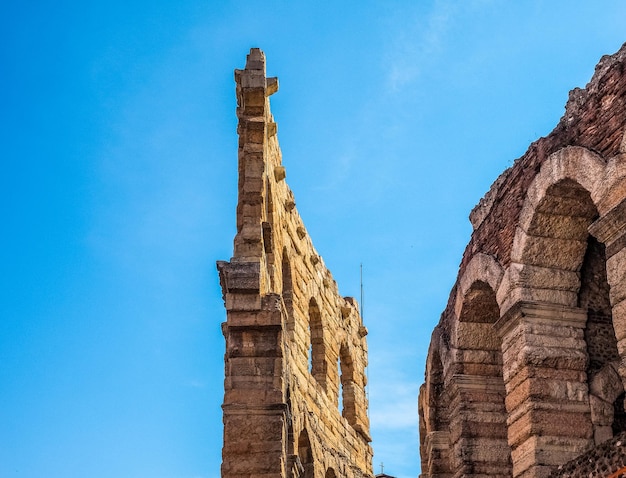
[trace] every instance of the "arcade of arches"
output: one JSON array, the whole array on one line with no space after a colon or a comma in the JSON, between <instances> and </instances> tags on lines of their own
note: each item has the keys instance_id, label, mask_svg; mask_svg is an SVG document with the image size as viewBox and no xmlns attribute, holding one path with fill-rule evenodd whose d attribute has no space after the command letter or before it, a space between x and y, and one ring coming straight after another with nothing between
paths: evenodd
<instances>
[{"instance_id":1,"label":"arcade of arches","mask_svg":"<svg viewBox=\"0 0 626 478\"><path fill-rule=\"evenodd\" d=\"M607 476L626 465L621 438L626 439L626 413L624 409L626 371L626 44L616 55L603 58L586 89L572 91L562 120L551 134L539 140L500 177L470 215L474 231L466 249L448 305L432 335L424 380L419 399L422 477L500 477ZM603 446L613 440L618 446Z\"/></svg>"}]
</instances>

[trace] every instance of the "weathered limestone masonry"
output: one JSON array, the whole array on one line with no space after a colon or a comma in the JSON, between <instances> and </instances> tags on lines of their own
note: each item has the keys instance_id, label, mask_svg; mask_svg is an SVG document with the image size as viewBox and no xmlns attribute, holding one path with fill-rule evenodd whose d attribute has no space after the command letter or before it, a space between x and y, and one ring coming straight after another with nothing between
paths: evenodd
<instances>
[{"instance_id":1,"label":"weathered limestone masonry","mask_svg":"<svg viewBox=\"0 0 626 478\"><path fill-rule=\"evenodd\" d=\"M525 154L500 176L470 215L474 231L463 257L447 307L433 333L427 359L426 378L419 397L422 477L547 477L560 466L626 431L625 394L626 374L626 44L615 55L603 57L586 89L572 90L563 118L551 134L533 143ZM588 457L603 455L592 451Z\"/></svg>"},{"instance_id":2,"label":"weathered limestone masonry","mask_svg":"<svg viewBox=\"0 0 626 478\"><path fill-rule=\"evenodd\" d=\"M259 49L251 49L245 70L235 70L239 143L239 196L237 210L237 232L234 242L234 255L230 262L217 262L227 315L223 330L226 341L225 368L225 392L223 408L224 434L222 477L281 477L331 478L337 476L353 478L372 478L372 452L365 390L367 357L366 334L355 299L339 296L336 283L314 248L295 206L294 196L286 184L276 132L276 125L269 109L269 96L278 90L278 79L266 77L265 56Z\"/></svg>"}]
</instances>

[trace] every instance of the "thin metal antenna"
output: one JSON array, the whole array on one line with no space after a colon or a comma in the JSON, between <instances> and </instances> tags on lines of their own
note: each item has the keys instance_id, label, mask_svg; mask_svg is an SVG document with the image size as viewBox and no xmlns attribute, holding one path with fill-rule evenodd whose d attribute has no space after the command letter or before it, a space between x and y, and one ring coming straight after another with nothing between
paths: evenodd
<instances>
[{"instance_id":1,"label":"thin metal antenna","mask_svg":"<svg viewBox=\"0 0 626 478\"><path fill-rule=\"evenodd\" d=\"M360 267L360 296L361 314L361 318L363 321L364 317L364 312L363 291L363 266L361 262Z\"/></svg>"},{"instance_id":2,"label":"thin metal antenna","mask_svg":"<svg viewBox=\"0 0 626 478\"><path fill-rule=\"evenodd\" d=\"M364 298L363 275L363 266L361 262L360 267L360 302L361 322L364 326ZM365 387L365 391L367 402L367 410L366 408L368 420L370 419L369 398L369 366L365 367L367 386ZM366 359L369 361L369 358Z\"/></svg>"}]
</instances>

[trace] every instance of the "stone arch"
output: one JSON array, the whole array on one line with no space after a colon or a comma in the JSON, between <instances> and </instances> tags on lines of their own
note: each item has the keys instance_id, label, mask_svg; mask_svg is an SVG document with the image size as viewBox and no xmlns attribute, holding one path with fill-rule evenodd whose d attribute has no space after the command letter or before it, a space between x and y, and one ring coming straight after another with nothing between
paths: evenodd
<instances>
[{"instance_id":1,"label":"stone arch","mask_svg":"<svg viewBox=\"0 0 626 478\"><path fill-rule=\"evenodd\" d=\"M506 405L510 418L508 435L512 450L514 475L535 474L568 461L587 449L593 442L587 373L589 361L589 338L585 336L589 312L581 306L581 270L598 242L590 238L589 227L598 216L597 204L600 197L605 168L603 159L588 150L578 147L568 147L554 153L545 161L526 194L514 238L510 262L498 294L505 312L496 326L502 339L503 358L506 365L505 381L507 394ZM523 452L537 454L535 462L525 462L520 458ZM540 450L551 447L559 452L541 455ZM559 403L561 408L553 408L554 403Z\"/></svg>"},{"instance_id":2,"label":"stone arch","mask_svg":"<svg viewBox=\"0 0 626 478\"><path fill-rule=\"evenodd\" d=\"M457 318L460 316L464 301L469 289L478 281L486 283L493 291L497 291L500 286L504 272L500 264L492 256L482 253L477 253L472 258L468 264L459 280L456 296L455 305L455 314Z\"/></svg>"},{"instance_id":3,"label":"stone arch","mask_svg":"<svg viewBox=\"0 0 626 478\"><path fill-rule=\"evenodd\" d=\"M511 461L511 452L507 439L507 414L505 406L505 388L503 376L503 362L500 339L493 325L500 319L500 312L493 287L499 285L498 274L489 274L483 277L491 278L491 284L481 280L477 280L464 289L458 320L455 321L451 339L454 361L446 378L449 382L450 396L449 414L452 418L450 424L450 438L454 476L477 476L510 477L512 472Z\"/></svg>"},{"instance_id":4,"label":"stone arch","mask_svg":"<svg viewBox=\"0 0 626 478\"><path fill-rule=\"evenodd\" d=\"M511 257L504 288L498 293L498 297L507 297L502 302L502 309L507 310L519 300L527 300L575 306L580 283L577 274L580 270L587 245L588 228L598 215L596 206L604 177L604 163L600 157L586 149L578 147L567 147L551 155L544 163L527 192L514 238Z\"/></svg>"},{"instance_id":5,"label":"stone arch","mask_svg":"<svg viewBox=\"0 0 626 478\"><path fill-rule=\"evenodd\" d=\"M337 478L337 476L333 468L328 468L325 474L325 478Z\"/></svg>"},{"instance_id":6,"label":"stone arch","mask_svg":"<svg viewBox=\"0 0 626 478\"><path fill-rule=\"evenodd\" d=\"M420 433L420 453L422 461L422 477L452 477L452 471L450 451L449 412L448 406L449 397L445 390L444 377L444 369L436 339L440 329L435 329L426 362L426 380L424 386L420 392L420 399L418 405L421 426L425 433Z\"/></svg>"},{"instance_id":7,"label":"stone arch","mask_svg":"<svg viewBox=\"0 0 626 478\"><path fill-rule=\"evenodd\" d=\"M309 323L310 345L308 354L309 364L309 369L311 374L325 391L327 389L327 381L328 371L326 355L326 347L324 339L324 330L321 313L318 305L315 299L311 298L309 304Z\"/></svg>"}]
</instances>

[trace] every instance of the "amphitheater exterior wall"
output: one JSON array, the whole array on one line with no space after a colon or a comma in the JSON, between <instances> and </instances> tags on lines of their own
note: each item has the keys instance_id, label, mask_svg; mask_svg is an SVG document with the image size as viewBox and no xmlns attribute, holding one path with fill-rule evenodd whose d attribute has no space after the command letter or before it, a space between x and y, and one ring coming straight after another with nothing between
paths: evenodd
<instances>
[{"instance_id":1,"label":"amphitheater exterior wall","mask_svg":"<svg viewBox=\"0 0 626 478\"><path fill-rule=\"evenodd\" d=\"M217 262L227 315L222 327L226 342L223 414L224 436L221 473L223 478L247 477L290 478L373 477L366 393L367 331L362 322L357 302L353 298L340 296L335 280L314 247L296 207L294 195L288 186L277 137L277 127L270 110L269 97L278 90L278 79L266 76L265 55L258 49L251 49L245 69L235 71L239 143L238 148L238 182L237 227L233 257L228 261Z\"/></svg>"},{"instance_id":2,"label":"amphitheater exterior wall","mask_svg":"<svg viewBox=\"0 0 626 478\"><path fill-rule=\"evenodd\" d=\"M615 55L603 57L587 87L571 91L564 115L551 134L532 143L526 153L500 176L469 216L474 230L462 259L458 276L445 309L430 341L425 378L419 397L421 477L491 477L544 478L585 453L591 453L626 430L625 394L626 374L626 44Z\"/></svg>"}]
</instances>

